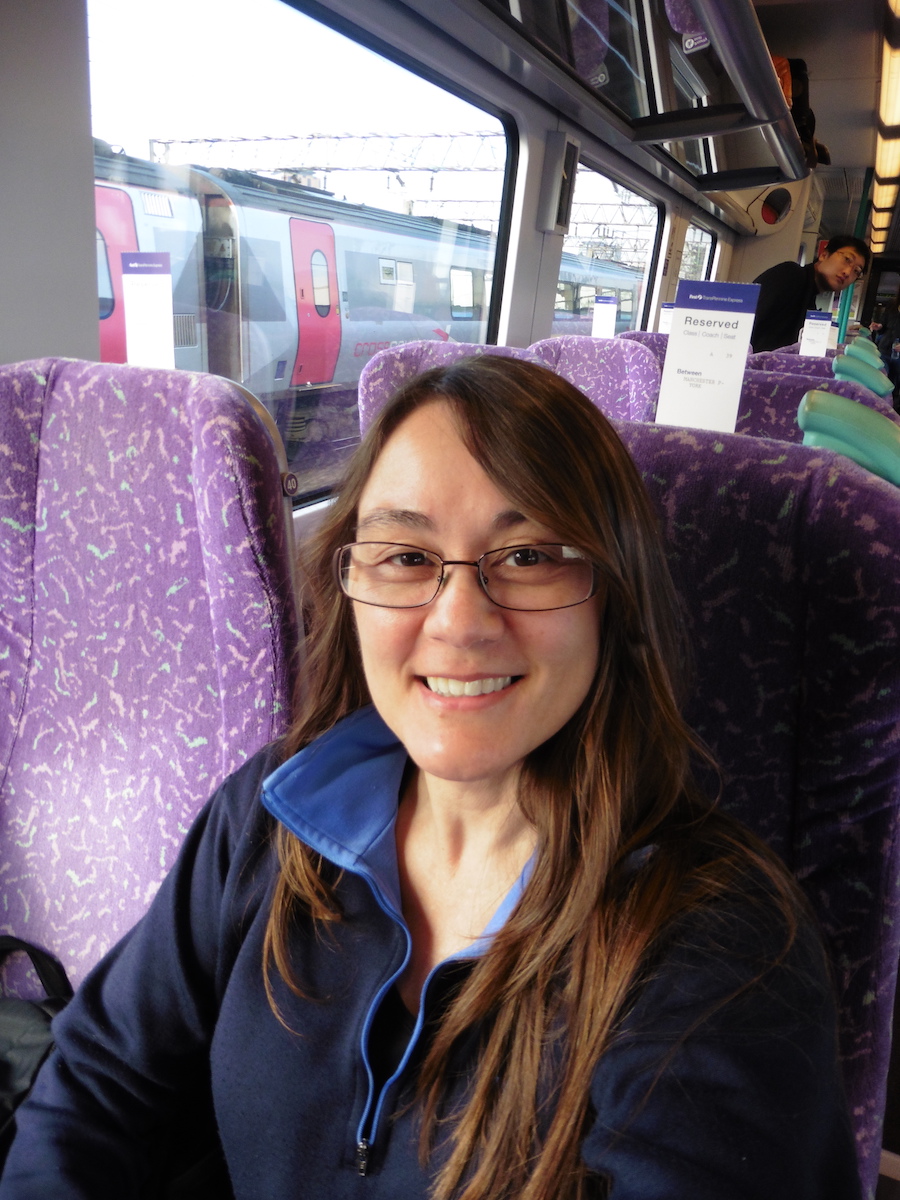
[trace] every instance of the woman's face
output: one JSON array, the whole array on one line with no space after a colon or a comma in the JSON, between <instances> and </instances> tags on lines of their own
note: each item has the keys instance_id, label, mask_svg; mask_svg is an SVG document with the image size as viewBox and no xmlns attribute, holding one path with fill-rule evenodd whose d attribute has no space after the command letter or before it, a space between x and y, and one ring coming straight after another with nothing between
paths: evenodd
<instances>
[{"instance_id":1,"label":"woman's face","mask_svg":"<svg viewBox=\"0 0 900 1200\"><path fill-rule=\"evenodd\" d=\"M374 705L420 769L441 780L505 786L513 782L523 758L559 730L578 709L594 676L598 657L600 601L597 596L575 607L543 612L516 612L495 606L482 591L473 566L448 566L441 593L425 607L401 610L354 603L364 671ZM463 445L449 407L438 400L414 411L388 439L363 490L359 506L356 540L396 542L431 550L445 560L476 560L487 551L511 545L560 541L557 532L523 515L493 483ZM452 690L481 691L486 681L495 689L472 695L450 695Z\"/></svg>"}]
</instances>

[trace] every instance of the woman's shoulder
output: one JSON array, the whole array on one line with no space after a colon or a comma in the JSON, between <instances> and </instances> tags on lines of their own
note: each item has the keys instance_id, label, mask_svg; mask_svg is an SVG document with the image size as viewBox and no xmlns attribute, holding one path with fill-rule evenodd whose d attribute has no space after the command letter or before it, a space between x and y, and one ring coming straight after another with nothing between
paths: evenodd
<instances>
[{"instance_id":1,"label":"woman's shoulder","mask_svg":"<svg viewBox=\"0 0 900 1200\"><path fill-rule=\"evenodd\" d=\"M823 939L801 894L785 874L780 877L777 866L771 875L756 864L729 886L678 913L658 934L632 991L631 1003L623 1010L622 1033L651 1027L680 1035L688 1028L734 1031L753 1028L783 1032L790 1037L800 1024L812 1022L832 1032L836 1022L834 991Z\"/></svg>"},{"instance_id":2,"label":"woman's shoulder","mask_svg":"<svg viewBox=\"0 0 900 1200\"><path fill-rule=\"evenodd\" d=\"M272 818L262 803L263 784L284 759L283 746L278 742L273 742L256 751L225 778L213 792L187 832L173 870L163 886L177 886L172 880L203 880L208 886L227 889L229 876L234 884L248 879L248 867L258 866L271 849Z\"/></svg>"},{"instance_id":3,"label":"woman's shoulder","mask_svg":"<svg viewBox=\"0 0 900 1200\"><path fill-rule=\"evenodd\" d=\"M269 820L261 803L264 782L281 766L285 758L283 743L279 740L267 744L253 753L230 773L225 778L213 792L201 816L206 817L208 822L226 827L232 836L238 836L255 823Z\"/></svg>"},{"instance_id":4,"label":"woman's shoulder","mask_svg":"<svg viewBox=\"0 0 900 1200\"><path fill-rule=\"evenodd\" d=\"M795 913L780 903L768 880L762 876L680 914L658 939L606 1050L595 1067L590 1094L597 1117L583 1146L587 1165L610 1181L610 1196L627 1200L652 1193L687 1200L715 1200L724 1195L768 1196L771 1200L846 1200L859 1194L853 1141L838 1063L835 1001L819 933L801 905Z\"/></svg>"}]
</instances>

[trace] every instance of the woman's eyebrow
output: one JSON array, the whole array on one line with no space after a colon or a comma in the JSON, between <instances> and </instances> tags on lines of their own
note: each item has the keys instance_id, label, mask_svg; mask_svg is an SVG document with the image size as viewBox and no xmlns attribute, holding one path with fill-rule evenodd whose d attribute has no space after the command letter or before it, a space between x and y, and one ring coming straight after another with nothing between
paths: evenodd
<instances>
[{"instance_id":1,"label":"woman's eyebrow","mask_svg":"<svg viewBox=\"0 0 900 1200\"><path fill-rule=\"evenodd\" d=\"M518 510L510 509L500 513L493 519L493 527L499 531L509 529L519 525L531 522L533 520Z\"/></svg>"},{"instance_id":2,"label":"woman's eyebrow","mask_svg":"<svg viewBox=\"0 0 900 1200\"><path fill-rule=\"evenodd\" d=\"M433 523L427 515L419 511L400 509L378 508L368 514L357 522L357 536L362 531L382 525L402 525L414 529L430 530L434 528Z\"/></svg>"},{"instance_id":3,"label":"woman's eyebrow","mask_svg":"<svg viewBox=\"0 0 900 1200\"><path fill-rule=\"evenodd\" d=\"M387 525L400 525L411 529L433 531L436 525L427 514L416 510L377 508L367 514L356 523L357 535L372 528ZM491 523L493 528L499 531L504 531L528 522L532 520L518 510L510 509L498 513Z\"/></svg>"}]
</instances>

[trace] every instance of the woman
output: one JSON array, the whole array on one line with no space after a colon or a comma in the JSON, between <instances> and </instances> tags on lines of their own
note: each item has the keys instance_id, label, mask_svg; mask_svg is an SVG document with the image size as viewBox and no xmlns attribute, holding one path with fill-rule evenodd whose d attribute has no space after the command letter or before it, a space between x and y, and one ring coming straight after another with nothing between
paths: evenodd
<instances>
[{"instance_id":1,"label":"woman","mask_svg":"<svg viewBox=\"0 0 900 1200\"><path fill-rule=\"evenodd\" d=\"M205 1116L212 1105L237 1199L503 1200L853 1198L859 1187L835 1054L834 1014L822 951L789 878L768 851L702 800L690 779L690 758L703 754L680 719L674 690L680 655L672 590L648 497L615 431L581 394L543 367L486 356L427 373L403 388L369 431L309 558L310 645L306 697L287 744L248 762L210 801L144 921L95 969L57 1025L58 1048L22 1114L0 1200L139 1196L161 1134Z\"/></svg>"}]
</instances>

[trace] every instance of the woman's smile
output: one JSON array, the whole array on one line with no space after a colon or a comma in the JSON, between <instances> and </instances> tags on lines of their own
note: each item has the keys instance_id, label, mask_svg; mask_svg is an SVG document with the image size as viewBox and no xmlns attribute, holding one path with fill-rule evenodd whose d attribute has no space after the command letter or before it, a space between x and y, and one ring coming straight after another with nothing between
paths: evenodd
<instances>
[{"instance_id":1,"label":"woman's smile","mask_svg":"<svg viewBox=\"0 0 900 1200\"><path fill-rule=\"evenodd\" d=\"M427 676L425 681L430 691L440 695L456 697L463 696L471 697L503 691L511 685L514 677L507 675L472 679L462 679L450 677Z\"/></svg>"}]
</instances>

